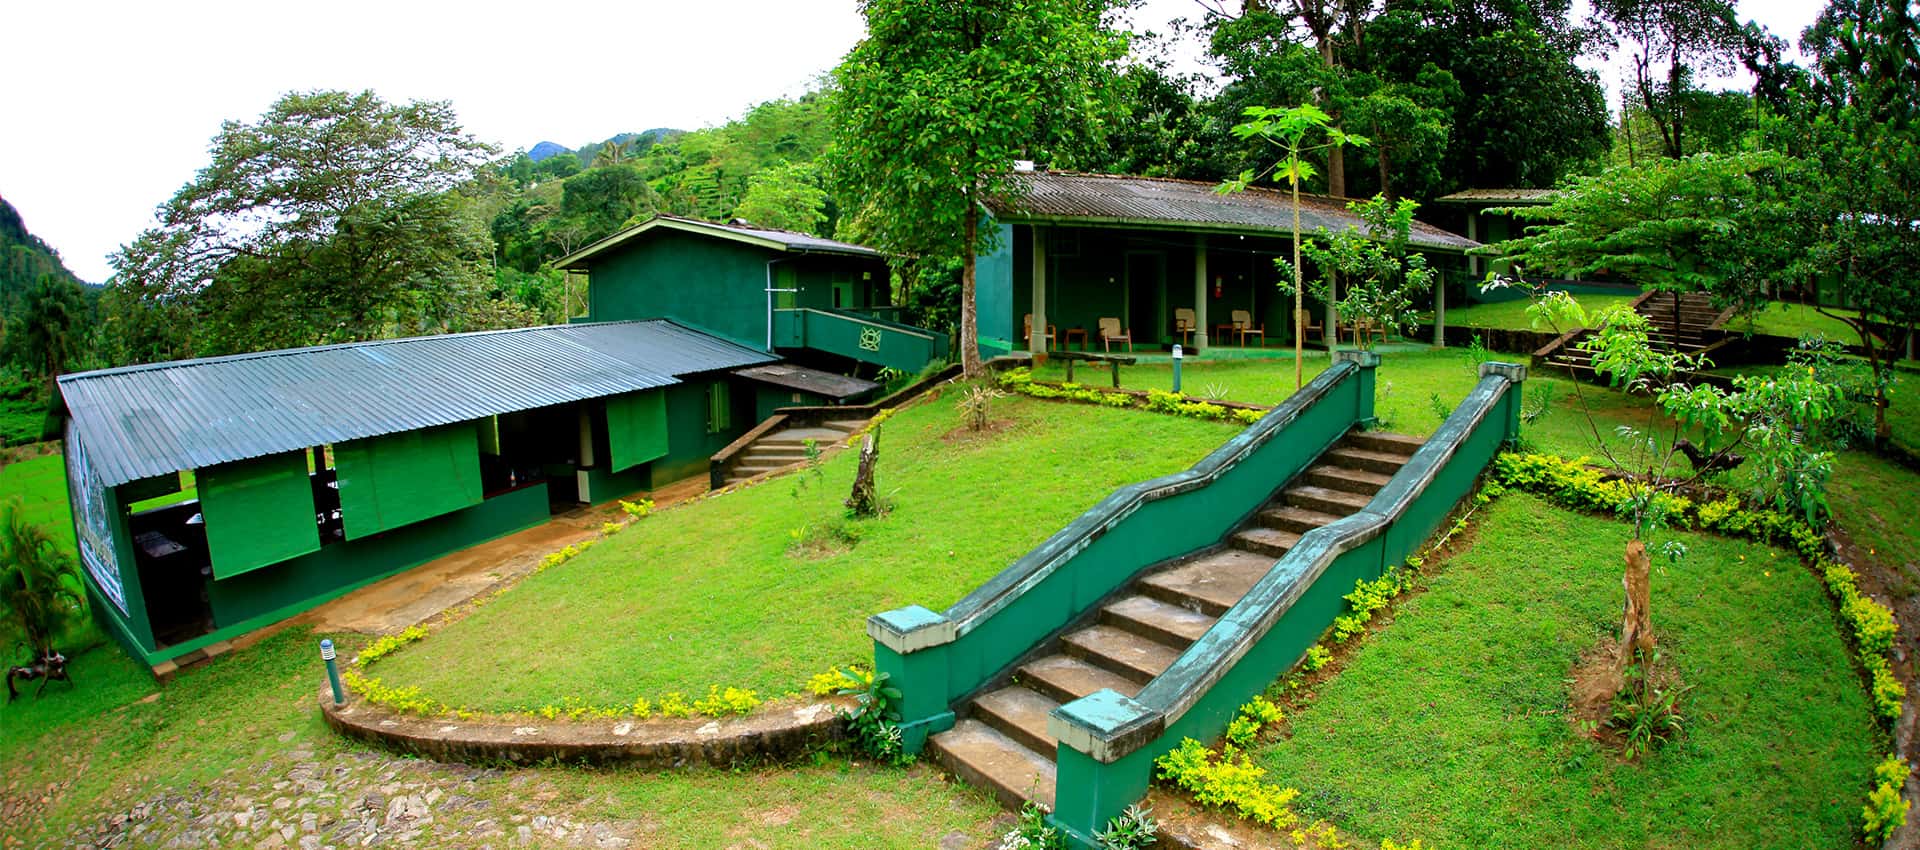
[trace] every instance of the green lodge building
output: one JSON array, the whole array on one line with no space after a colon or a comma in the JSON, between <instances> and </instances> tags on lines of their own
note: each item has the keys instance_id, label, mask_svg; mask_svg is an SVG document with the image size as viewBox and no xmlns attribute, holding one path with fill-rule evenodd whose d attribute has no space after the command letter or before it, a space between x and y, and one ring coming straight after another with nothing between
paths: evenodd
<instances>
[{"instance_id":1,"label":"green lodge building","mask_svg":"<svg viewBox=\"0 0 1920 850\"><path fill-rule=\"evenodd\" d=\"M1292 345L1291 297L1278 287L1281 275L1272 260L1291 256L1294 210L1289 192L1256 187L1225 196L1210 182L1038 170L1018 175L1026 190L1020 197L991 206L988 226L998 230L993 249L978 258L976 286L980 351L986 356L1059 347L1087 350L1138 348ZM1474 241L1416 220L1409 245L1445 277L1465 276ZM1344 199L1302 194L1298 219L1303 235L1363 225ZM1337 319L1319 311L1307 330L1314 340L1341 326Z\"/></svg>"},{"instance_id":2,"label":"green lodge building","mask_svg":"<svg viewBox=\"0 0 1920 850\"><path fill-rule=\"evenodd\" d=\"M397 339L159 363L61 376L69 495L91 607L99 621L134 657L159 666L453 551L546 522L556 514L708 473L711 458L780 406L839 404L872 394L878 383L809 367L917 370L945 353L946 337L889 319L885 258L869 248L780 231L659 217L565 258L567 268L588 272L590 315L566 325Z\"/></svg>"}]
</instances>

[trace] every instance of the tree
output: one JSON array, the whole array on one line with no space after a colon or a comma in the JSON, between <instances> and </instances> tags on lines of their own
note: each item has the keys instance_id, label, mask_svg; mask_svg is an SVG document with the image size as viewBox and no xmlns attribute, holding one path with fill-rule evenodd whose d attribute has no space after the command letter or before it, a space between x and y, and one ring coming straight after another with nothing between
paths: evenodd
<instances>
[{"instance_id":1,"label":"tree","mask_svg":"<svg viewBox=\"0 0 1920 850\"><path fill-rule=\"evenodd\" d=\"M817 185L817 170L811 165L782 164L760 171L749 178L746 193L735 211L735 215L755 225L778 229L822 235L821 227L826 220L826 192Z\"/></svg>"},{"instance_id":2,"label":"tree","mask_svg":"<svg viewBox=\"0 0 1920 850\"><path fill-rule=\"evenodd\" d=\"M1519 218L1551 223L1530 228L1527 235L1488 247L1487 252L1514 260L1526 268L1551 270L1568 277L1608 276L1662 291L1709 293L1717 304L1745 314L1765 303L1766 286L1784 273L1791 261L1782 241L1788 222L1780 182L1795 163L1777 153L1761 152L1729 156L1699 155L1680 160L1663 160L1640 167L1617 166L1595 176L1579 178L1546 206L1497 210Z\"/></svg>"},{"instance_id":3,"label":"tree","mask_svg":"<svg viewBox=\"0 0 1920 850\"><path fill-rule=\"evenodd\" d=\"M936 3L923 0L863 0L868 33L835 72L839 88L829 172L838 197L859 203L850 230L894 254L960 259L962 265L960 349L966 374L973 379L985 374L978 354L974 256L990 247L996 231L979 227L989 200L1016 201L1022 189L1013 168L1016 159L1046 160L1054 151L1100 133L1113 74L1110 64L1123 55L1125 39L1105 26L1107 3L1070 0L984 0L968 3Z\"/></svg>"},{"instance_id":4,"label":"tree","mask_svg":"<svg viewBox=\"0 0 1920 850\"><path fill-rule=\"evenodd\" d=\"M85 610L84 591L73 556L59 549L45 528L26 522L17 497L0 509L0 611L17 629L36 659L51 654L53 645L78 613Z\"/></svg>"},{"instance_id":5,"label":"tree","mask_svg":"<svg viewBox=\"0 0 1920 850\"><path fill-rule=\"evenodd\" d=\"M1280 148L1284 157L1269 167L1268 172L1286 181L1292 191L1292 213L1294 324L1296 389L1303 385L1303 352L1306 316L1302 292L1300 209L1299 197L1301 184L1313 176L1314 168L1305 156L1317 150L1329 150L1347 145L1366 146L1369 142L1363 137L1349 135L1332 126L1330 116L1313 105L1304 103L1291 109L1252 107L1245 112L1250 121L1234 126L1233 133L1243 139L1258 139ZM1264 173L1247 170L1219 187L1223 194L1241 190Z\"/></svg>"},{"instance_id":6,"label":"tree","mask_svg":"<svg viewBox=\"0 0 1920 850\"><path fill-rule=\"evenodd\" d=\"M1302 249L1320 271L1315 297L1336 305L1338 315L1371 322L1374 326L1398 333L1410 333L1415 315L1413 296L1432 290L1436 276L1422 255L1408 253L1411 226L1418 203L1406 198L1394 202L1379 194L1372 199L1347 205L1363 222L1331 234L1321 229L1315 238L1307 239ZM1366 351L1370 337L1363 333L1356 336L1356 346ZM1345 284L1337 300L1334 294L1336 277Z\"/></svg>"},{"instance_id":7,"label":"tree","mask_svg":"<svg viewBox=\"0 0 1920 850\"><path fill-rule=\"evenodd\" d=\"M115 285L146 299L193 303L202 326L191 340L198 354L257 349L265 345L365 340L397 332L415 333L436 328L485 282L490 251L483 221L468 215L453 191L470 181L493 149L463 133L449 104L425 101L391 106L372 94L324 91L283 95L256 123L225 122L213 142L212 162L157 211L160 222L114 256Z\"/></svg>"},{"instance_id":8,"label":"tree","mask_svg":"<svg viewBox=\"0 0 1920 850\"><path fill-rule=\"evenodd\" d=\"M20 304L6 324L5 349L8 359L30 375L51 380L69 369L87 348L92 326L92 312L81 287L71 279L53 274L43 274L23 296Z\"/></svg>"},{"instance_id":9,"label":"tree","mask_svg":"<svg viewBox=\"0 0 1920 850\"><path fill-rule=\"evenodd\" d=\"M1632 85L1635 101L1655 124L1665 157L1677 159L1687 154L1686 133L1691 122L1690 110L1699 105L1695 78L1700 71L1721 72L1731 70L1747 42L1729 0L1595 0L1594 11L1631 45Z\"/></svg>"},{"instance_id":10,"label":"tree","mask_svg":"<svg viewBox=\"0 0 1920 850\"><path fill-rule=\"evenodd\" d=\"M1790 231L1802 252L1794 269L1810 289L1831 288L1825 303L1843 303L1857 312L1844 314L1821 306L1820 311L1854 327L1873 371L1875 434L1884 441L1891 432L1885 415L1892 383L1892 345L1920 324L1920 138L1920 49L1915 8L1906 0L1835 0L1808 31L1802 48L1816 60L1789 107L1790 120L1781 123L1779 144L1800 150L1812 164L1793 192L1802 225Z\"/></svg>"}]
</instances>

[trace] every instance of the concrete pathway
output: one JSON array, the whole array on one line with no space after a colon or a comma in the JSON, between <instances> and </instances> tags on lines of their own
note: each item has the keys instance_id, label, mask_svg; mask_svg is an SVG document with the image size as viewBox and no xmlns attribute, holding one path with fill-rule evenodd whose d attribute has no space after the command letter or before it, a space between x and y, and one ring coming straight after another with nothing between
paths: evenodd
<instances>
[{"instance_id":1,"label":"concrete pathway","mask_svg":"<svg viewBox=\"0 0 1920 850\"><path fill-rule=\"evenodd\" d=\"M515 581L531 572L544 556L573 543L599 536L602 523L624 518L617 501L590 508L584 507L556 516L549 522L450 554L346 594L273 627L248 635L249 643L287 624L306 624L323 633L354 632L369 634L388 634L428 620L503 583ZM704 474L677 481L657 490L628 495L627 501L650 497L657 509L702 496L707 490Z\"/></svg>"}]
</instances>

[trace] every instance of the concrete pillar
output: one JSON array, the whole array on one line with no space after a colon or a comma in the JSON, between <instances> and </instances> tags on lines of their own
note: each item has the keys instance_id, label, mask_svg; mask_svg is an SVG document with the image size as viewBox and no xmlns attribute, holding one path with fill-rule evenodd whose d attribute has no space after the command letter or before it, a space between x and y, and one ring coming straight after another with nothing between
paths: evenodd
<instances>
[{"instance_id":1,"label":"concrete pillar","mask_svg":"<svg viewBox=\"0 0 1920 850\"><path fill-rule=\"evenodd\" d=\"M1195 255L1195 316L1194 345L1197 350L1204 350L1209 346L1208 334L1211 329L1208 313L1208 260L1206 236L1202 234L1196 234L1194 251Z\"/></svg>"},{"instance_id":2,"label":"concrete pillar","mask_svg":"<svg viewBox=\"0 0 1920 850\"><path fill-rule=\"evenodd\" d=\"M1032 240L1032 292L1031 303L1032 323L1028 340L1030 353L1041 356L1046 352L1048 319L1046 307L1047 261L1045 231L1041 226L1034 224L1031 228Z\"/></svg>"},{"instance_id":3,"label":"concrete pillar","mask_svg":"<svg viewBox=\"0 0 1920 850\"><path fill-rule=\"evenodd\" d=\"M1445 347L1445 271L1436 272L1434 295L1434 335L1433 344L1437 347Z\"/></svg>"}]
</instances>

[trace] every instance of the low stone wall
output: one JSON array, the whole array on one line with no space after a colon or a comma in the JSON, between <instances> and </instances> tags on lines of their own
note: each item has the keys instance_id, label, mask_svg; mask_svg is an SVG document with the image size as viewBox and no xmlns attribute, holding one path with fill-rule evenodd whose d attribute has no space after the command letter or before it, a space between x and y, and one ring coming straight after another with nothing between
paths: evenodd
<instances>
[{"instance_id":1,"label":"low stone wall","mask_svg":"<svg viewBox=\"0 0 1920 850\"><path fill-rule=\"evenodd\" d=\"M346 704L334 706L329 689L322 687L318 695L325 722L341 735L443 762L526 765L546 761L566 763L629 764L661 769L703 764L724 767L740 764L789 761L845 738L845 725L838 715L856 705L851 697L810 698L803 701L770 704L740 717L719 718L565 720L478 718L466 720L403 715L350 696Z\"/></svg>"}]
</instances>

